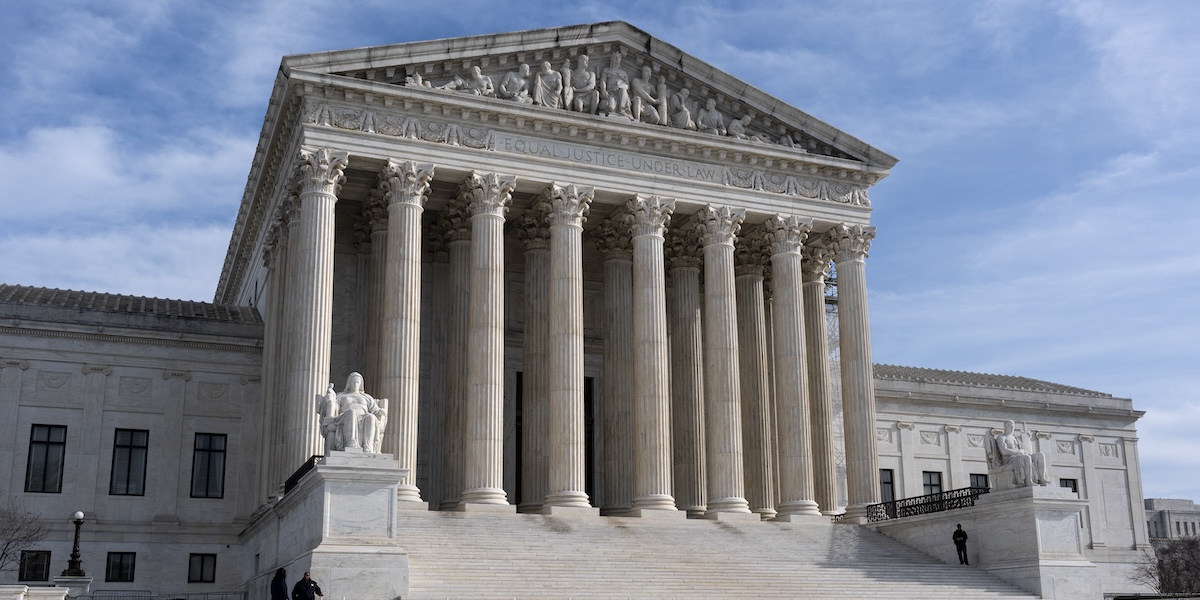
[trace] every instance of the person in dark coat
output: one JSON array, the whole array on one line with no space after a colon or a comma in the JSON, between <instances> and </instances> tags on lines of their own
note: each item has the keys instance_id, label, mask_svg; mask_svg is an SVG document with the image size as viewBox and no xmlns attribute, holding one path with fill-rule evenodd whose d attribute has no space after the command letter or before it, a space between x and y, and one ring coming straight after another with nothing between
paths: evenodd
<instances>
[{"instance_id":1,"label":"person in dark coat","mask_svg":"<svg viewBox=\"0 0 1200 600\"><path fill-rule=\"evenodd\" d=\"M280 567L276 572L270 586L270 600L288 600L288 588L286 582L286 570Z\"/></svg>"},{"instance_id":2,"label":"person in dark coat","mask_svg":"<svg viewBox=\"0 0 1200 600\"><path fill-rule=\"evenodd\" d=\"M969 565L967 553L966 544L968 537L967 533L962 529L961 524L957 524L957 528L952 535L952 539L955 544L960 564Z\"/></svg>"},{"instance_id":3,"label":"person in dark coat","mask_svg":"<svg viewBox=\"0 0 1200 600\"><path fill-rule=\"evenodd\" d=\"M309 572L305 572L301 580L297 581L292 591L292 600L313 600L317 597L323 598L323 592L317 583L311 579Z\"/></svg>"}]
</instances>

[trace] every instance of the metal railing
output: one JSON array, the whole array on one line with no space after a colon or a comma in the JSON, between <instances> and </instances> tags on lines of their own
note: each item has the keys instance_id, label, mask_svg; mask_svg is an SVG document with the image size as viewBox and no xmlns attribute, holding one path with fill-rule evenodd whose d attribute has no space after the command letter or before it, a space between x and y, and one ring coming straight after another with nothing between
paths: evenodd
<instances>
[{"instance_id":1,"label":"metal railing","mask_svg":"<svg viewBox=\"0 0 1200 600\"><path fill-rule=\"evenodd\" d=\"M314 468L317 462L324 458L322 455L313 455L303 464L285 481L284 488L284 493L290 492L298 483L302 477Z\"/></svg>"},{"instance_id":2,"label":"metal railing","mask_svg":"<svg viewBox=\"0 0 1200 600\"><path fill-rule=\"evenodd\" d=\"M989 489L980 487L969 487L927 495L870 505L866 508L868 522L876 522L892 519L933 513L974 506L976 500L980 495L988 493Z\"/></svg>"}]
</instances>

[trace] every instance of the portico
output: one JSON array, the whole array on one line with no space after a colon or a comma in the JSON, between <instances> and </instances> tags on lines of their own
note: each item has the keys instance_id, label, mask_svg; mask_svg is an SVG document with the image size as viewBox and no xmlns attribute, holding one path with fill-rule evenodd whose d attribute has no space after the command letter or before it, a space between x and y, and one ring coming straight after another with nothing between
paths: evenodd
<instances>
[{"instance_id":1,"label":"portico","mask_svg":"<svg viewBox=\"0 0 1200 600\"><path fill-rule=\"evenodd\" d=\"M623 23L613 22L563 44L555 31L498 35L452 58L433 43L285 58L218 293L218 301L259 305L266 321L264 396L269 416L263 454L263 498L321 447L313 398L352 370L364 373L368 392L391 401L383 447L409 475L397 492L402 505L464 510L573 511L647 515L680 511L717 518L797 518L835 512L828 375L817 366L825 351L823 295L808 293L833 261L839 276L842 369L851 520L879 498L864 261L873 235L867 189L887 174L895 159L680 52ZM650 71L665 113L667 96L689 90L676 106L705 110L706 123L750 115L735 137L723 128L697 132L681 114L651 122L619 100L577 103L561 96L553 103L498 97L473 80L500 80L524 63L581 64L585 55L615 83ZM589 79L565 69L552 73L564 82ZM552 79L541 69L529 85Z\"/></svg>"}]
</instances>

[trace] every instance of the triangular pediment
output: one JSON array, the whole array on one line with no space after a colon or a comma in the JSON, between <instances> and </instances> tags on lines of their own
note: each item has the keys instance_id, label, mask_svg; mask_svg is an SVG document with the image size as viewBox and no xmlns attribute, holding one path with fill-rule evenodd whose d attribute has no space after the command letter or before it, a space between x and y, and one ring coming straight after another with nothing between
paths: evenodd
<instances>
[{"instance_id":1,"label":"triangular pediment","mask_svg":"<svg viewBox=\"0 0 1200 600\"><path fill-rule=\"evenodd\" d=\"M859 163L882 177L897 159L622 21L596 24L380 46L284 57L283 72L291 77L300 73L351 78L389 85L415 87L489 100L525 104L538 111L567 111L598 118L660 126L701 135L714 135L755 145L767 145L797 154Z\"/></svg>"}]
</instances>

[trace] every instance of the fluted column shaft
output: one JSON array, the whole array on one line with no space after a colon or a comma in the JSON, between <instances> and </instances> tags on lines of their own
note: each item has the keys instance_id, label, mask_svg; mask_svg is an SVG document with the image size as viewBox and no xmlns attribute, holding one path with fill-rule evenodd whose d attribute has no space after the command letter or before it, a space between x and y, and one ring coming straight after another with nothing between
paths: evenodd
<instances>
[{"instance_id":1,"label":"fluted column shaft","mask_svg":"<svg viewBox=\"0 0 1200 600\"><path fill-rule=\"evenodd\" d=\"M592 198L592 190L551 185L536 203L536 207L548 215L550 226L550 307L548 339L550 452L548 492L543 504L548 507L569 507L590 508L590 503L585 488L585 445L583 383L583 331L582 224Z\"/></svg>"},{"instance_id":2,"label":"fluted column shaft","mask_svg":"<svg viewBox=\"0 0 1200 600\"><path fill-rule=\"evenodd\" d=\"M446 411L444 426L445 451L441 509L448 510L458 505L463 488L465 447L465 426L467 399L467 381L462 371L467 361L467 338L470 310L470 289L471 227L465 204L457 201L447 208L447 216L441 225L445 231L450 268L450 286L448 303L446 369L445 373Z\"/></svg>"},{"instance_id":3,"label":"fluted column shaft","mask_svg":"<svg viewBox=\"0 0 1200 600\"><path fill-rule=\"evenodd\" d=\"M814 497L823 515L838 513L836 457L835 453L833 404L825 303L825 278L828 272L830 252L820 244L808 244L803 251L803 294L807 376L808 382Z\"/></svg>"},{"instance_id":4,"label":"fluted column shaft","mask_svg":"<svg viewBox=\"0 0 1200 600\"><path fill-rule=\"evenodd\" d=\"M801 274L802 260L801 247L812 224L794 217L773 216L764 225L770 246L773 288L772 311L778 431L780 482L780 499L778 510L781 516L821 515L814 497L813 475L811 468L811 443L805 354L805 336Z\"/></svg>"},{"instance_id":5,"label":"fluted column shaft","mask_svg":"<svg viewBox=\"0 0 1200 600\"><path fill-rule=\"evenodd\" d=\"M395 454L398 466L406 471L399 484L397 497L401 501L421 502L421 497L416 482L418 427L421 316L420 311L421 279L421 225L424 202L433 173L433 165L388 160L380 177L388 208L388 235L387 239L383 330L381 335L380 394L391 400L389 408L389 426L385 431L383 452Z\"/></svg>"},{"instance_id":6,"label":"fluted column shaft","mask_svg":"<svg viewBox=\"0 0 1200 600\"><path fill-rule=\"evenodd\" d=\"M467 361L468 400L466 414L465 478L461 504L508 504L503 485L503 452L504 400L503 396L504 304L503 274L504 268L503 225L516 178L474 172L465 186L471 216L470 277Z\"/></svg>"},{"instance_id":7,"label":"fluted column shaft","mask_svg":"<svg viewBox=\"0 0 1200 600\"><path fill-rule=\"evenodd\" d=\"M867 505L879 502L878 458L875 431L876 415L865 276L865 260L875 228L843 225L829 230L827 240L834 252L837 272L842 394L845 425L848 501L845 519L865 521Z\"/></svg>"},{"instance_id":8,"label":"fluted column shaft","mask_svg":"<svg viewBox=\"0 0 1200 600\"><path fill-rule=\"evenodd\" d=\"M367 315L364 358L364 380L377 385L381 382L382 364L382 333L385 321L385 309L388 242L388 207L381 191L374 190L363 213L368 226L370 245L370 261L367 285Z\"/></svg>"},{"instance_id":9,"label":"fluted column shaft","mask_svg":"<svg viewBox=\"0 0 1200 600\"><path fill-rule=\"evenodd\" d=\"M610 220L602 223L592 232L592 239L603 255L604 324L603 335L603 403L601 411L604 438L603 453L603 491L600 505L605 514L621 514L632 507L633 489L633 444L629 437L632 431L633 375L633 326L630 317L632 310L632 259L631 242L627 225L622 222Z\"/></svg>"},{"instance_id":10,"label":"fluted column shaft","mask_svg":"<svg viewBox=\"0 0 1200 600\"><path fill-rule=\"evenodd\" d=\"M267 283L267 299L265 315L262 394L262 434L260 438L259 484L255 501L262 502L276 492L276 487L287 478L279 475L282 469L279 459L280 449L283 445L285 421L281 420L282 409L280 405L284 386L281 375L283 359L286 355L285 330L285 291L287 262L288 234L291 209L295 200L289 196L281 202L270 230L263 257L264 266L268 268Z\"/></svg>"},{"instance_id":11,"label":"fluted column shaft","mask_svg":"<svg viewBox=\"0 0 1200 600\"><path fill-rule=\"evenodd\" d=\"M706 440L708 467L708 515L715 516L722 512L751 513L745 497L740 395L738 342L733 259L734 241L745 211L734 211L726 207L713 208L709 205L698 214L703 233L705 267L705 303L704 326Z\"/></svg>"},{"instance_id":12,"label":"fluted column shaft","mask_svg":"<svg viewBox=\"0 0 1200 600\"><path fill-rule=\"evenodd\" d=\"M332 320L335 206L347 159L346 153L322 149L302 150L300 165L300 216L295 238L296 260L288 292L296 301L289 304L289 318L293 320L295 337L289 340L292 351L288 369L286 402L292 415L287 436L290 450L287 461L294 470L311 456L322 452L316 408L316 397L326 389L329 382L329 367Z\"/></svg>"},{"instance_id":13,"label":"fluted column shaft","mask_svg":"<svg viewBox=\"0 0 1200 600\"><path fill-rule=\"evenodd\" d=\"M671 322L671 376L674 489L677 506L695 517L706 511L706 481L703 354L702 299L700 291L700 249L694 227L672 228L668 233L668 261L672 286L668 296Z\"/></svg>"},{"instance_id":14,"label":"fluted column shaft","mask_svg":"<svg viewBox=\"0 0 1200 600\"><path fill-rule=\"evenodd\" d=\"M521 501L518 510L522 512L538 512L547 493L549 471L548 442L549 432L547 400L549 396L548 329L550 298L550 244L548 224L544 214L532 214L531 210L525 214L515 230L525 245L525 304L522 399L522 446Z\"/></svg>"},{"instance_id":15,"label":"fluted column shaft","mask_svg":"<svg viewBox=\"0 0 1200 600\"><path fill-rule=\"evenodd\" d=\"M739 237L735 250L735 276L739 378L740 382L743 437L745 496L752 512L758 513L763 519L773 518L776 513L774 506L774 452L771 444L773 423L770 399L770 369L768 358L762 264L763 243L755 230L752 235Z\"/></svg>"},{"instance_id":16,"label":"fluted column shaft","mask_svg":"<svg viewBox=\"0 0 1200 600\"><path fill-rule=\"evenodd\" d=\"M639 196L627 202L627 211L631 218L633 253L633 314L635 407L634 416L635 487L632 508L646 510L676 510L673 494L669 370L664 261L664 229L674 209L674 200Z\"/></svg>"}]
</instances>

